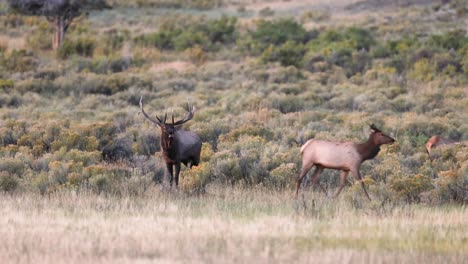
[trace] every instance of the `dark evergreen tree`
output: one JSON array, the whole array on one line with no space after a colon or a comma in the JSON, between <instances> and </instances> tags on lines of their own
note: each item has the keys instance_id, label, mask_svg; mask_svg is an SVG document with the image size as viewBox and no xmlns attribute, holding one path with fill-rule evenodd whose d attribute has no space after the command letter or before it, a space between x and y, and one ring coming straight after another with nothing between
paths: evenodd
<instances>
[{"instance_id":1,"label":"dark evergreen tree","mask_svg":"<svg viewBox=\"0 0 468 264\"><path fill-rule=\"evenodd\" d=\"M98 10L110 7L105 0L8 0L8 2L13 11L26 15L41 16L45 16L49 22L53 24L55 31L53 38L53 49L57 49L63 42L66 31L73 20L83 14L91 10Z\"/></svg>"}]
</instances>

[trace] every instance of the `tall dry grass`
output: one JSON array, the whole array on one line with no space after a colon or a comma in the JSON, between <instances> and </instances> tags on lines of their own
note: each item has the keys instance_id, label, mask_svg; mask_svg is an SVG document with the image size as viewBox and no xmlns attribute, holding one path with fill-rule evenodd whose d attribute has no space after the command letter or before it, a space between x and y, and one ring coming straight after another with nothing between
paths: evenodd
<instances>
[{"instance_id":1,"label":"tall dry grass","mask_svg":"<svg viewBox=\"0 0 468 264\"><path fill-rule=\"evenodd\" d=\"M85 193L58 193L48 197L31 194L11 195L1 194L0 199L0 263L160 263L288 263L299 262L342 263L461 263L466 260L468 249L467 207L453 206L428 207L423 205L383 206L376 203L367 203L350 202L345 195L336 200L328 200L320 193L306 192L301 201L294 201L290 192L280 192L262 189L248 190L218 186L209 188L207 195L189 196L183 193L167 192L154 188L146 192L144 196L132 197L99 196Z\"/></svg>"}]
</instances>

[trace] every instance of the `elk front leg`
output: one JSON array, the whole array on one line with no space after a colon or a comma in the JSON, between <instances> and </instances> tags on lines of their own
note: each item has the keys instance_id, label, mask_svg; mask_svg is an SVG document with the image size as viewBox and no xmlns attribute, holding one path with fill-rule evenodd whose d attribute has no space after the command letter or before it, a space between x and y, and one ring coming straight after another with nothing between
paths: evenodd
<instances>
[{"instance_id":1,"label":"elk front leg","mask_svg":"<svg viewBox=\"0 0 468 264\"><path fill-rule=\"evenodd\" d=\"M178 187L179 179L179 175L181 167L180 161L179 163L176 163L175 166L175 184L177 190Z\"/></svg>"},{"instance_id":2,"label":"elk front leg","mask_svg":"<svg viewBox=\"0 0 468 264\"><path fill-rule=\"evenodd\" d=\"M360 174L359 169L355 169L353 172L353 176L354 174L355 176L361 183L361 185L363 189L365 194L369 200L370 202L371 200L371 199L369 195L368 194L367 190L366 190L364 182L363 183L362 178Z\"/></svg>"},{"instance_id":3,"label":"elk front leg","mask_svg":"<svg viewBox=\"0 0 468 264\"><path fill-rule=\"evenodd\" d=\"M166 163L168 164L166 164L167 168L167 169L169 173L169 180L170 188L172 188L173 176L173 164Z\"/></svg>"}]
</instances>

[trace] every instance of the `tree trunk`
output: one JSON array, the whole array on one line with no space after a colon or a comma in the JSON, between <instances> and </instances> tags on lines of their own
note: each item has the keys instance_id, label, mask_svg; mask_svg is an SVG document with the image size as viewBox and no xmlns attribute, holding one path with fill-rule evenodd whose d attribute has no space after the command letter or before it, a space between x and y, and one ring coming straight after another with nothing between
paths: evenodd
<instances>
[{"instance_id":1,"label":"tree trunk","mask_svg":"<svg viewBox=\"0 0 468 264\"><path fill-rule=\"evenodd\" d=\"M53 40L53 44L52 46L54 50L58 49L61 45L63 43L66 27L67 26L65 20L63 16L57 16L52 19L55 29Z\"/></svg>"}]
</instances>

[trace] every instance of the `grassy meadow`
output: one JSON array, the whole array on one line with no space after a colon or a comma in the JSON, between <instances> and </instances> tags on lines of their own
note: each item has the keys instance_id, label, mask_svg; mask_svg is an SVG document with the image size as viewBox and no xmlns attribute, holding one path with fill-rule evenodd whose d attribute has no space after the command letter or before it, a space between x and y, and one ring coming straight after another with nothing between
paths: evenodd
<instances>
[{"instance_id":1,"label":"grassy meadow","mask_svg":"<svg viewBox=\"0 0 468 264\"><path fill-rule=\"evenodd\" d=\"M381 206L374 203L353 207L345 197L334 200L327 200L321 195L311 195L313 200L294 202L289 191L280 192L262 189L217 188L210 189L210 195L194 196L162 192L154 188L143 196L130 197L100 196L93 194L61 193L46 197L30 195L2 196L1 201L2 214L0 231L2 235L0 254L1 262L28 263L80 263L84 262L103 263L217 263L221 261L225 263L253 262L260 263L310 262L331 263L343 262L358 263L412 263L422 261L426 263L464 263L468 246L466 236L468 229L466 224L467 208L450 205L435 207L417 205L399 206Z\"/></svg>"},{"instance_id":2,"label":"grassy meadow","mask_svg":"<svg viewBox=\"0 0 468 264\"><path fill-rule=\"evenodd\" d=\"M430 159L423 146L433 134L461 141L468 139L468 5L463 1L383 1L267 0L248 1L240 0L112 0L110 9L92 11L71 23L60 49L52 50L53 28L44 17L23 15L10 11L5 1L0 1L0 215L0 263L144 263L148 262L177 263L247 262L274 263L314 262L327 263L463 263L468 257L468 146L462 144L436 149ZM318 190L302 188L299 199L294 199L293 188L301 166L300 147L310 138L363 142L368 138L370 122L398 141L394 145L384 146L377 157L363 164L360 169L372 201L366 199L358 182L350 176L346 187L338 198L330 199ZM183 107L188 101L196 106L195 117L183 127L196 133L203 139L202 163L197 167L182 170L179 190L169 190L159 143L160 132L138 112L140 95L149 114L184 116ZM325 169L320 181L330 196L339 184L339 172Z\"/></svg>"}]
</instances>

